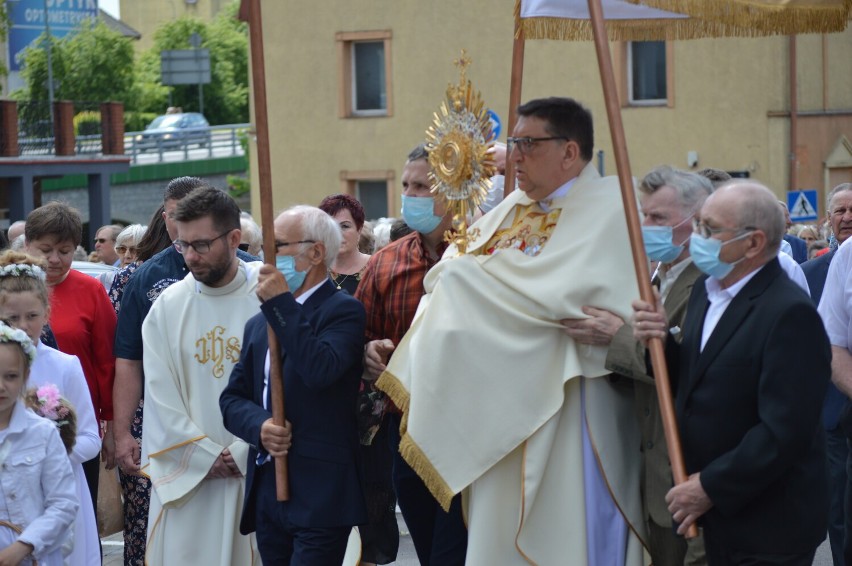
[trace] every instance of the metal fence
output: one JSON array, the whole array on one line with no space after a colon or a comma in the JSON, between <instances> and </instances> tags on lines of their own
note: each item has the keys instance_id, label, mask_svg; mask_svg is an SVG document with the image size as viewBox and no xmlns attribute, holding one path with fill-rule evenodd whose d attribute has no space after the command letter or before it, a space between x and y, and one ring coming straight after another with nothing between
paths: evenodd
<instances>
[{"instance_id":1,"label":"metal fence","mask_svg":"<svg viewBox=\"0 0 852 566\"><path fill-rule=\"evenodd\" d=\"M246 139L250 124L214 125L206 128L187 128L178 132L151 134L143 132L127 132L124 137L125 155L131 156L132 163L151 163L244 155ZM38 133L43 134L41 130L47 127L46 135L26 136L26 133L35 131L32 127L20 130L19 145L21 155L48 155L54 153L54 141L49 120L46 126L40 121L32 122L38 125ZM76 154L97 154L102 152L101 133L76 135Z\"/></svg>"}]
</instances>

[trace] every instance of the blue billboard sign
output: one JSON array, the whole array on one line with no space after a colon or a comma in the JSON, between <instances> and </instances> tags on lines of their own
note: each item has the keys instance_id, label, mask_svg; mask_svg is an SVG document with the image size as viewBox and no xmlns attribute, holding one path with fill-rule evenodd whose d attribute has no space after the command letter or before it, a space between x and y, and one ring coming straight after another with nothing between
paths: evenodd
<instances>
[{"instance_id":1,"label":"blue billboard sign","mask_svg":"<svg viewBox=\"0 0 852 566\"><path fill-rule=\"evenodd\" d=\"M6 4L11 24L8 35L9 60L9 69L14 72L20 70L22 53L45 31L45 4L47 7L48 21L51 35L57 38L64 37L86 20L96 20L98 16L98 0L7 0Z\"/></svg>"}]
</instances>

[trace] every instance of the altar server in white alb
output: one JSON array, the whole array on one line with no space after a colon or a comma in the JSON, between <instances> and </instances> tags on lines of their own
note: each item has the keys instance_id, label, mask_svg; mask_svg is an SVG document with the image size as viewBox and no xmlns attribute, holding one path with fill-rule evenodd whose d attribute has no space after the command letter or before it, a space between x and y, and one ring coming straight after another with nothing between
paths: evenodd
<instances>
[{"instance_id":1,"label":"altar server in white alb","mask_svg":"<svg viewBox=\"0 0 852 566\"><path fill-rule=\"evenodd\" d=\"M260 263L244 263L235 256L241 238L239 208L227 194L215 188L199 187L181 200L174 214L178 236L173 245L183 255L191 275L168 288L153 305L142 326L145 385L145 424L142 441L142 471L153 480L148 523L146 565L155 566L175 564L236 566L260 564L254 537L240 535L238 527L244 492L248 445L225 429L217 401L239 356L245 322L259 311L259 301L255 292Z\"/></svg>"}]
</instances>

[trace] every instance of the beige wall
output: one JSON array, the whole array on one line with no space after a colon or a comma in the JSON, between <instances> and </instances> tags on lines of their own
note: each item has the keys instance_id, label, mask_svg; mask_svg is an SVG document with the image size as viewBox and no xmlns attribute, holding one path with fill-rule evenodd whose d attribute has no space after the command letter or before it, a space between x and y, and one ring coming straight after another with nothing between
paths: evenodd
<instances>
[{"instance_id":1,"label":"beige wall","mask_svg":"<svg viewBox=\"0 0 852 566\"><path fill-rule=\"evenodd\" d=\"M506 124L512 39L512 3L476 2L399 3L388 0L361 1L333 0L311 4L310 12L292 0L266 0L262 1L274 199L276 209L296 203L317 204L324 195L341 190L340 171L394 170L396 183L392 214L399 210L399 179L407 151L425 138L424 133L442 99L447 83L458 80L452 62L465 47L474 61L468 74L488 105L496 111ZM624 108L623 113L633 174L638 177L662 162L686 169L687 151L699 152L698 168L713 167L729 170L746 170L782 195L788 181L789 120L767 115L789 109L788 38L726 39L677 42L673 45L674 107ZM523 100L550 95L573 96L591 108L596 121L596 148L605 151L606 174L616 173L597 64L592 44L533 40L526 44ZM339 86L335 33L386 29L392 32L392 63L393 117L376 118L339 118L337 102ZM847 54L852 52L852 29L826 39L828 80L823 80L821 36L804 36L799 39L799 103L801 110L822 110L825 98L829 109L852 109L852 64ZM253 166L253 210L257 216L257 166ZM814 186L810 180L801 179L801 186Z\"/></svg>"},{"instance_id":2,"label":"beige wall","mask_svg":"<svg viewBox=\"0 0 852 566\"><path fill-rule=\"evenodd\" d=\"M142 34L141 40L135 43L137 51L148 49L153 45L153 35L159 27L168 22L186 16L193 17L207 22L212 21L216 15L229 0L197 0L193 3L188 3L184 0L120 0L120 12L122 21Z\"/></svg>"}]
</instances>

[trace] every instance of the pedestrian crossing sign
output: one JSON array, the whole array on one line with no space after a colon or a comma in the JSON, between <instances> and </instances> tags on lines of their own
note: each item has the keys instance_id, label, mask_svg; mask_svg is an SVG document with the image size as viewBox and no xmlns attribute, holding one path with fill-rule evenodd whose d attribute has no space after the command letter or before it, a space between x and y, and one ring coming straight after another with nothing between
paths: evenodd
<instances>
[{"instance_id":1,"label":"pedestrian crossing sign","mask_svg":"<svg viewBox=\"0 0 852 566\"><path fill-rule=\"evenodd\" d=\"M792 222L798 222L809 221L818 219L817 206L817 190L814 189L810 190L788 191L787 200L790 217Z\"/></svg>"}]
</instances>

